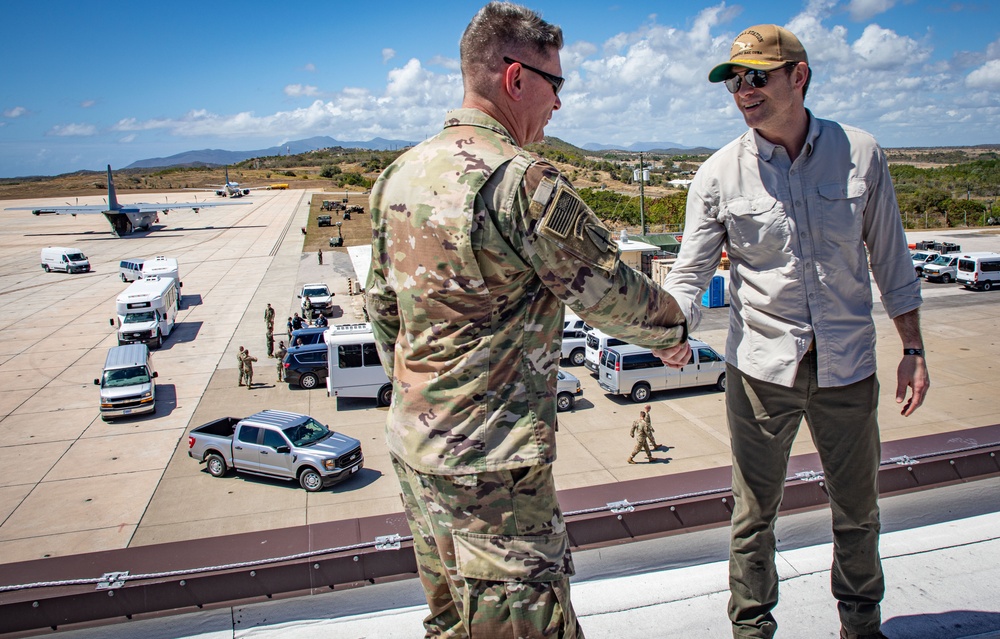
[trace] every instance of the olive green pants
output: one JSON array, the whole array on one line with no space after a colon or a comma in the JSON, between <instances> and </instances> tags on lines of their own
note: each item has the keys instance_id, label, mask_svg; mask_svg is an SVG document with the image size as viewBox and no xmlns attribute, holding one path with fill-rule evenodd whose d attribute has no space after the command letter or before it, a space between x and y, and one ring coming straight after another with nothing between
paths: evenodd
<instances>
[{"instance_id":1,"label":"olive green pants","mask_svg":"<svg viewBox=\"0 0 1000 639\"><path fill-rule=\"evenodd\" d=\"M784 489L790 450L804 416L808 424L814 444L819 454L832 513L834 549L831 583L842 625L853 632L874 633L880 629L880 603L884 594L884 581L878 548L880 530L877 477L881 454L877 418L879 385L875 375L845 387L821 388L817 385L815 353L807 353L801 363L792 389L744 376L732 365L727 366L727 409L732 446L734 507L731 527L729 613L735 638L771 638L778 626L771 612L778 600L778 578L775 562L775 524Z\"/></svg>"},{"instance_id":2,"label":"olive green pants","mask_svg":"<svg viewBox=\"0 0 1000 639\"><path fill-rule=\"evenodd\" d=\"M430 611L424 621L425 637L486 638L583 638L569 599L569 577L573 572L565 524L557 503L551 465L536 466L513 470L454 476L432 475L416 471L392 455L392 462L402 489L403 502L411 532L420 577Z\"/></svg>"}]
</instances>

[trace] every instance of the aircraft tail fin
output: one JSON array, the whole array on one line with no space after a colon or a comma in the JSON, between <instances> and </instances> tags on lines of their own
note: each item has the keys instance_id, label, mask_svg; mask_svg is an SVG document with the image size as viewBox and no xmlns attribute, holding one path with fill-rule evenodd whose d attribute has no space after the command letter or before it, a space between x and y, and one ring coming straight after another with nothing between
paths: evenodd
<instances>
[{"instance_id":1,"label":"aircraft tail fin","mask_svg":"<svg viewBox=\"0 0 1000 639\"><path fill-rule=\"evenodd\" d=\"M226 166L225 169L225 183L229 185L230 181L228 173L228 166Z\"/></svg>"},{"instance_id":2,"label":"aircraft tail fin","mask_svg":"<svg viewBox=\"0 0 1000 639\"><path fill-rule=\"evenodd\" d=\"M113 211L121 208L117 200L115 187L113 181L110 164L107 168L108 204L108 208Z\"/></svg>"}]
</instances>

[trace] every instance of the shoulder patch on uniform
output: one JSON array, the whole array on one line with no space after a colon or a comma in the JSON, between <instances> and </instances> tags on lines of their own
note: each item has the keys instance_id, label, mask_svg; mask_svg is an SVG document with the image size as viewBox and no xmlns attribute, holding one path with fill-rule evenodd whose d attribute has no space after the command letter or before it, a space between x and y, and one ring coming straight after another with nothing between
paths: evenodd
<instances>
[{"instance_id":1,"label":"shoulder patch on uniform","mask_svg":"<svg viewBox=\"0 0 1000 639\"><path fill-rule=\"evenodd\" d=\"M578 240L583 239L583 230L585 217L590 211L577 193L563 183L558 183L555 194L551 199L551 203L547 208L546 214L541 222L540 232L546 231L564 240L572 237Z\"/></svg>"}]
</instances>

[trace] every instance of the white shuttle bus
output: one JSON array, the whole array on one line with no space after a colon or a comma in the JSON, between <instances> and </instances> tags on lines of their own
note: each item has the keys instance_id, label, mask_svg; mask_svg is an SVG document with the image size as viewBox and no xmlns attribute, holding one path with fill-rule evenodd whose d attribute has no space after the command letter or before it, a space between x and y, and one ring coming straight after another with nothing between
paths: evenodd
<instances>
[{"instance_id":1,"label":"white shuttle bus","mask_svg":"<svg viewBox=\"0 0 1000 639\"><path fill-rule=\"evenodd\" d=\"M183 284L180 279L179 266L177 259L163 256L157 256L151 259L144 260L141 267L143 279L148 279L153 277L170 278L174 280L176 291L177 308L180 309L181 293L181 288Z\"/></svg>"},{"instance_id":2,"label":"white shuttle bus","mask_svg":"<svg viewBox=\"0 0 1000 639\"><path fill-rule=\"evenodd\" d=\"M378 350L370 323L331 326L325 333L325 339L328 351L328 374L327 383L328 397L351 397L374 398L379 406L387 406L391 403L392 393L392 384L387 376L379 358Z\"/></svg>"},{"instance_id":3,"label":"white shuttle bus","mask_svg":"<svg viewBox=\"0 0 1000 639\"><path fill-rule=\"evenodd\" d=\"M116 300L118 335L118 344L147 343L154 349L162 345L163 338L169 335L174 326L177 310L177 289L172 278L151 277L133 282Z\"/></svg>"}]
</instances>

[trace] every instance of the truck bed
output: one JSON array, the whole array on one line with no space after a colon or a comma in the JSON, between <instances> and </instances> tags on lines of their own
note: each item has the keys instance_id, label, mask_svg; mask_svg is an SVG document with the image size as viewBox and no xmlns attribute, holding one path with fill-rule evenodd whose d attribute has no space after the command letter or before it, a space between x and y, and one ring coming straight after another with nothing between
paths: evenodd
<instances>
[{"instance_id":1,"label":"truck bed","mask_svg":"<svg viewBox=\"0 0 1000 639\"><path fill-rule=\"evenodd\" d=\"M242 418L230 417L224 417L212 421L192 430L190 434L204 434L213 435L221 437L232 438L236 427Z\"/></svg>"}]
</instances>

